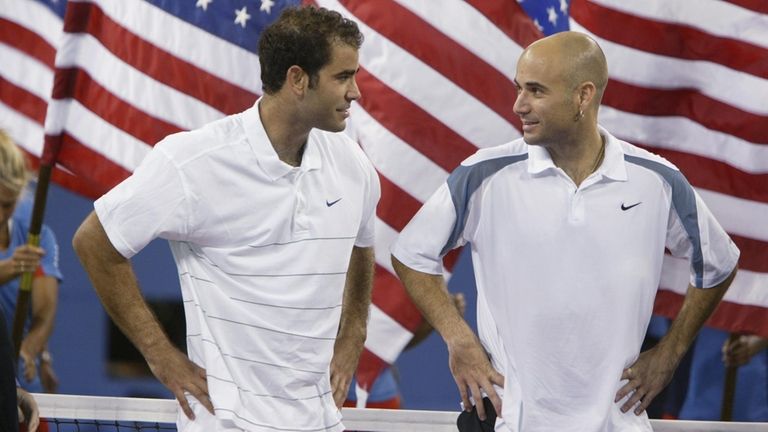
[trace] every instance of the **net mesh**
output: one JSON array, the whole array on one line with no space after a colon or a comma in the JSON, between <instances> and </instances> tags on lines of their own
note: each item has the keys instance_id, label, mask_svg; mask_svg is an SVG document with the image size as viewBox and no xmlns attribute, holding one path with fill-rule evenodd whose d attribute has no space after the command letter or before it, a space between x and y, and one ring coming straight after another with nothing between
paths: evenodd
<instances>
[{"instance_id":1,"label":"net mesh","mask_svg":"<svg viewBox=\"0 0 768 432\"><path fill-rule=\"evenodd\" d=\"M178 405L175 400L168 400L62 395L34 394L39 406L42 418L46 419L48 430L52 432L67 432L71 431L84 432L176 431L175 422ZM456 421L459 412L369 409L344 408L342 412L347 430L363 432L457 432ZM768 423L734 423L689 421L651 420L654 432L768 432Z\"/></svg>"},{"instance_id":2,"label":"net mesh","mask_svg":"<svg viewBox=\"0 0 768 432\"><path fill-rule=\"evenodd\" d=\"M45 419L46 427L49 432L90 432L94 431L105 432L116 432L121 431L125 432L132 431L177 431L176 425L172 424L114 421L88 420L81 420L75 419L71 420L63 419Z\"/></svg>"},{"instance_id":3,"label":"net mesh","mask_svg":"<svg viewBox=\"0 0 768 432\"><path fill-rule=\"evenodd\" d=\"M177 431L175 424L177 406L175 401L169 400L62 395L35 394L34 396L40 408L41 417L47 425L42 428L52 432L88 432L93 431L104 432L155 431Z\"/></svg>"}]
</instances>

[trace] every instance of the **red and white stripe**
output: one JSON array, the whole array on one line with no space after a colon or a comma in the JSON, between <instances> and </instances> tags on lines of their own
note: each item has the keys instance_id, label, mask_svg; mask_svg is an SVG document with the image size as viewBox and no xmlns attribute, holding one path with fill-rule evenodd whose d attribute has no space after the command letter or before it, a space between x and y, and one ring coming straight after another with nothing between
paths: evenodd
<instances>
[{"instance_id":1,"label":"red and white stripe","mask_svg":"<svg viewBox=\"0 0 768 432\"><path fill-rule=\"evenodd\" d=\"M47 103L50 99L53 82L53 69L54 59L61 35L62 21L56 14L42 4L28 0L17 1L11 0L0 0L0 56L3 60L3 66L0 71L0 128L6 129L15 142L31 154L40 156L43 146L43 125Z\"/></svg>"},{"instance_id":2,"label":"red and white stripe","mask_svg":"<svg viewBox=\"0 0 768 432\"><path fill-rule=\"evenodd\" d=\"M46 121L46 134L49 142L65 141L58 162L79 173L87 166L97 166L96 172L84 171L104 191L112 187L136 167L154 144L168 134L197 127L228 114L243 110L255 101L260 82L239 68L228 68L224 66L240 60L243 66L258 68L258 59L255 55L211 35L143 1L102 0L98 1L70 1L65 19L64 34L56 58L56 83Z\"/></svg>"},{"instance_id":3,"label":"red and white stripe","mask_svg":"<svg viewBox=\"0 0 768 432\"><path fill-rule=\"evenodd\" d=\"M744 0L734 1L704 0L693 2L682 0L653 0L640 3L615 0L574 0L571 5L571 28L591 35L600 43L608 59L610 79L599 121L617 136L666 157L680 168L742 251L739 274L709 324L735 332L752 332L768 337L768 187L768 6L763 2ZM656 308L658 312L674 316L681 303L687 286L689 270L685 261L667 257Z\"/></svg>"},{"instance_id":4,"label":"red and white stripe","mask_svg":"<svg viewBox=\"0 0 768 432\"><path fill-rule=\"evenodd\" d=\"M34 167L39 163L39 157L43 151L44 135L43 126L54 80L54 60L62 34L62 20L52 11L40 3L30 0L0 0L0 56L3 60L0 70L0 128L6 130L15 142L29 155ZM58 165L53 172L53 179L63 185L84 194L94 194L94 190L80 178Z\"/></svg>"}]
</instances>

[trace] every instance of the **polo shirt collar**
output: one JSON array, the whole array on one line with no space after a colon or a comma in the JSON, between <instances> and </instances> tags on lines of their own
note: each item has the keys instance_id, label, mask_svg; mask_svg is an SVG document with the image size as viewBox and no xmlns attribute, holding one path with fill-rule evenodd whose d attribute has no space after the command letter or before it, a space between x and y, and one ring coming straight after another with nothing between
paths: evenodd
<instances>
[{"instance_id":1,"label":"polo shirt collar","mask_svg":"<svg viewBox=\"0 0 768 432\"><path fill-rule=\"evenodd\" d=\"M599 126L599 133L605 138L606 146L603 161L597 171L597 173L605 177L618 181L627 181L627 173L624 158L624 152L618 140L614 137L606 130ZM528 145L528 172L532 174L539 174L549 170L557 169L549 153L544 147L540 146Z\"/></svg>"},{"instance_id":2,"label":"polo shirt collar","mask_svg":"<svg viewBox=\"0 0 768 432\"><path fill-rule=\"evenodd\" d=\"M553 162L549 153L544 147L536 145L528 145L528 172L532 174L538 174L553 169L557 169Z\"/></svg>"},{"instance_id":3,"label":"polo shirt collar","mask_svg":"<svg viewBox=\"0 0 768 432\"><path fill-rule=\"evenodd\" d=\"M280 160L271 143L262 123L259 111L260 97L253 106L241 114L246 138L257 159L258 165L273 182L297 170L306 171L321 168L321 159L314 135L317 131L311 130L302 157L302 164L298 167L293 167Z\"/></svg>"},{"instance_id":4,"label":"polo shirt collar","mask_svg":"<svg viewBox=\"0 0 768 432\"><path fill-rule=\"evenodd\" d=\"M627 181L627 176L626 163L624 158L625 154L619 141L605 129L599 126L600 135L605 138L606 146L604 158L603 162L598 169L599 173L608 178L618 181Z\"/></svg>"}]
</instances>

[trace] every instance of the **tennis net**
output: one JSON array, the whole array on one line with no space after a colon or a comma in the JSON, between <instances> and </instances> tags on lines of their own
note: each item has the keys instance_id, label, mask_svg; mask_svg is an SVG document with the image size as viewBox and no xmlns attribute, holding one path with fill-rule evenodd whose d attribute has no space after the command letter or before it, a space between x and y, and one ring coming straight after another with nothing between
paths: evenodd
<instances>
[{"instance_id":1,"label":"tennis net","mask_svg":"<svg viewBox=\"0 0 768 432\"><path fill-rule=\"evenodd\" d=\"M178 405L175 400L38 394L33 394L40 408L41 417L47 420L50 432L86 432L95 431L102 432L159 431L176 431L175 422ZM344 408L342 412L346 429L362 432L457 432L456 421L459 412ZM653 432L768 432L768 423L754 423L652 420Z\"/></svg>"}]
</instances>

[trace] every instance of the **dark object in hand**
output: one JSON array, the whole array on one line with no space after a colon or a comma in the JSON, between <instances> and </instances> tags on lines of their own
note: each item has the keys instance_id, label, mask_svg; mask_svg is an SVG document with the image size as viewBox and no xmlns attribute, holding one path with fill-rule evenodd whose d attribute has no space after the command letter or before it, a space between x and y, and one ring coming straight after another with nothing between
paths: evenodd
<instances>
[{"instance_id":1,"label":"dark object in hand","mask_svg":"<svg viewBox=\"0 0 768 432\"><path fill-rule=\"evenodd\" d=\"M478 415L476 406L473 406L472 411L464 411L457 417L457 424L459 432L494 432L497 414L489 398L485 396L482 401L485 409L486 416L486 420L481 421Z\"/></svg>"}]
</instances>

